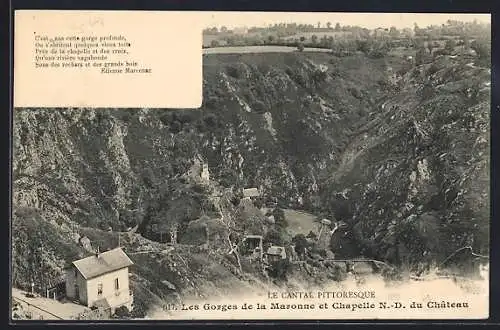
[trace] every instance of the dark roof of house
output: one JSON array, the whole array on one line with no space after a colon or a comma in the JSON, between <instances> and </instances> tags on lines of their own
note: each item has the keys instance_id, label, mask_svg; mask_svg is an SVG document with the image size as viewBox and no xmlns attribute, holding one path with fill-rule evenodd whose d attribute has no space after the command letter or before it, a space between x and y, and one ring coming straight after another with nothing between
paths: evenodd
<instances>
[{"instance_id":1,"label":"dark roof of house","mask_svg":"<svg viewBox=\"0 0 500 330\"><path fill-rule=\"evenodd\" d=\"M124 252L121 248L117 248L98 254L98 256L95 255L75 261L72 264L75 266L85 279L89 279L117 270L133 265L133 263L130 259Z\"/></svg>"}]
</instances>

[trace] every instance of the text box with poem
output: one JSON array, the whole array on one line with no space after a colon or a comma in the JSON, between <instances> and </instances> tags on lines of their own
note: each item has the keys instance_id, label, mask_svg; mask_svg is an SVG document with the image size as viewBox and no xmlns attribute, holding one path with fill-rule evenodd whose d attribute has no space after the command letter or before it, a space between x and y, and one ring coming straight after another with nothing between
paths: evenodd
<instances>
[{"instance_id":1,"label":"text box with poem","mask_svg":"<svg viewBox=\"0 0 500 330\"><path fill-rule=\"evenodd\" d=\"M148 107L171 108L199 108L202 101L202 53L201 26L196 25L196 13L180 12L140 11L48 11L24 10L15 12L14 61L14 107Z\"/></svg>"}]
</instances>

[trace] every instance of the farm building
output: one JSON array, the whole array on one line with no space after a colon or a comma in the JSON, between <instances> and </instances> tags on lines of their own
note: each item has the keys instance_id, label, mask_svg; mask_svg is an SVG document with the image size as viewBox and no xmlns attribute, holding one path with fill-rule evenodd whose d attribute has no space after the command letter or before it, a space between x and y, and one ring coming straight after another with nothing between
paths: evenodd
<instances>
[{"instance_id":1,"label":"farm building","mask_svg":"<svg viewBox=\"0 0 500 330\"><path fill-rule=\"evenodd\" d=\"M244 237L243 242L246 253L250 252L250 254L252 258L256 258L260 260L263 258L263 237L260 235L248 235Z\"/></svg>"},{"instance_id":2,"label":"farm building","mask_svg":"<svg viewBox=\"0 0 500 330\"><path fill-rule=\"evenodd\" d=\"M260 195L260 193L258 189L256 188L246 188L248 189L243 189L243 197L246 198L250 198L259 197Z\"/></svg>"},{"instance_id":3,"label":"farm building","mask_svg":"<svg viewBox=\"0 0 500 330\"><path fill-rule=\"evenodd\" d=\"M208 182L210 180L210 176L208 164L207 163L203 163L201 175L201 179L206 182Z\"/></svg>"},{"instance_id":4,"label":"farm building","mask_svg":"<svg viewBox=\"0 0 500 330\"><path fill-rule=\"evenodd\" d=\"M66 271L66 296L70 299L88 307L100 307L104 309L109 309L112 314L119 306L126 306L130 311L132 308L133 296L129 288L129 268L133 263L120 247L101 253L97 252L92 256L74 261Z\"/></svg>"},{"instance_id":5,"label":"farm building","mask_svg":"<svg viewBox=\"0 0 500 330\"><path fill-rule=\"evenodd\" d=\"M270 246L266 252L266 256L267 262L271 262L270 263L278 261L287 258L285 248L281 246Z\"/></svg>"}]
</instances>

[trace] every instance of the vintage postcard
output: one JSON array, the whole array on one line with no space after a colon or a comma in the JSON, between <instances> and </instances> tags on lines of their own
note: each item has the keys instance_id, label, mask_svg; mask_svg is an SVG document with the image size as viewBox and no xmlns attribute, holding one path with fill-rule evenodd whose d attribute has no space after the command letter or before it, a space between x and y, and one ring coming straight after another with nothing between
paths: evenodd
<instances>
[{"instance_id":1,"label":"vintage postcard","mask_svg":"<svg viewBox=\"0 0 500 330\"><path fill-rule=\"evenodd\" d=\"M249 320L485 319L489 318L491 16L477 14L213 12L129 11L26 11L15 11L11 247L11 320Z\"/></svg>"}]
</instances>

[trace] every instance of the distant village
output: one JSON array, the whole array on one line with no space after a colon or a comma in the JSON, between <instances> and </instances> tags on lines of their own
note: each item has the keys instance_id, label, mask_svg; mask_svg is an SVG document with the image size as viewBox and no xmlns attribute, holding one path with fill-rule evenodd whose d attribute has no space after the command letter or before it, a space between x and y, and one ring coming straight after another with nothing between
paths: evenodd
<instances>
[{"instance_id":1,"label":"distant village","mask_svg":"<svg viewBox=\"0 0 500 330\"><path fill-rule=\"evenodd\" d=\"M340 23L328 22L319 22L315 24L278 23L264 27L236 27L231 29L224 26L216 27L208 27L203 30L203 47L243 46L256 45L297 45L301 43L311 47L329 48L342 46L348 48L352 46L356 48L354 41L367 40L381 40L390 41L393 47L411 45L414 40L433 41L452 39L463 39L466 34L470 39L481 38L483 24L476 21L467 23L459 21L448 20L445 24L420 27L415 23L412 28L408 27L399 29L393 26L369 29L358 26L341 25ZM345 41L353 41L352 45L347 45Z\"/></svg>"}]
</instances>

